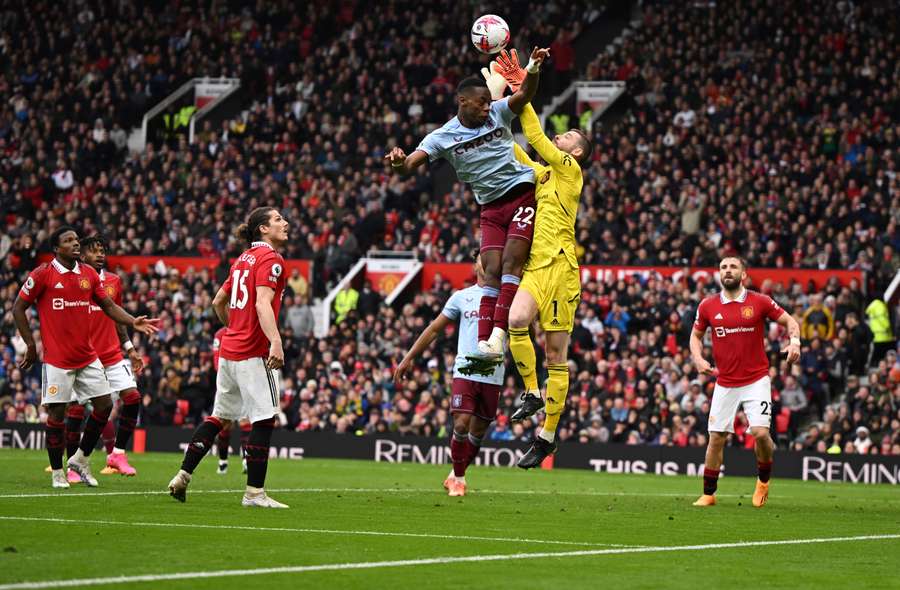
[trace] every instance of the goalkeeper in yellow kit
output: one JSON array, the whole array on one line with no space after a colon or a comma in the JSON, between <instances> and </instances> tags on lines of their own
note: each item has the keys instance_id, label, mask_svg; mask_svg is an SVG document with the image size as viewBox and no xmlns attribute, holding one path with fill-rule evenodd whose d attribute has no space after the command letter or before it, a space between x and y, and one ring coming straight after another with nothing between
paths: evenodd
<instances>
[{"instance_id":1,"label":"goalkeeper in yellow kit","mask_svg":"<svg viewBox=\"0 0 900 590\"><path fill-rule=\"evenodd\" d=\"M574 129L550 139L544 135L539 118L529 103L519 117L527 139L544 163L534 162L518 145L514 146L517 159L535 170L537 211L532 246L520 286L511 307L509 321L510 349L526 388L522 404L510 419L514 421L524 420L543 408L545 412L544 424L527 453L518 462L519 467L527 469L539 466L544 458L556 451L555 433L565 404L569 383L567 356L570 336L581 293L579 268L576 253L575 225L583 183L581 165L589 161L592 149L591 141L582 131ZM545 336L545 348L549 378L546 387L546 404L542 401L536 373L536 356L529 334L529 328L535 317L539 317ZM492 73L500 74L514 91L525 75L514 49L511 56L504 51L492 67Z\"/></svg>"}]
</instances>

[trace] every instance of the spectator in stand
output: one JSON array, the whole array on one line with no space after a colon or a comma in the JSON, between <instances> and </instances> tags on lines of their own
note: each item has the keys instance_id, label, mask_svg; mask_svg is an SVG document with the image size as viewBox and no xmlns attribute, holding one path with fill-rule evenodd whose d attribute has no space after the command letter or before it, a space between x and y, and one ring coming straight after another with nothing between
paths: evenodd
<instances>
[{"instance_id":1,"label":"spectator in stand","mask_svg":"<svg viewBox=\"0 0 900 590\"><path fill-rule=\"evenodd\" d=\"M830 340L834 334L834 321L832 312L823 304L822 297L818 294L810 296L810 305L802 315L801 326L801 337L806 340L811 340L815 338Z\"/></svg>"}]
</instances>

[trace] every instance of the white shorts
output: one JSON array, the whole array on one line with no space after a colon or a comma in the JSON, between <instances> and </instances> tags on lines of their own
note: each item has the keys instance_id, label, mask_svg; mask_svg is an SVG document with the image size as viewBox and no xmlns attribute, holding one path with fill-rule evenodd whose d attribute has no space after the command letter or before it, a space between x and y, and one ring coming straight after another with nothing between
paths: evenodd
<instances>
[{"instance_id":1,"label":"white shorts","mask_svg":"<svg viewBox=\"0 0 900 590\"><path fill-rule=\"evenodd\" d=\"M118 401L120 392L132 389L136 389L137 385L134 376L131 363L129 359L124 359L115 364L104 368L108 380L113 393L113 402Z\"/></svg>"},{"instance_id":2,"label":"white shorts","mask_svg":"<svg viewBox=\"0 0 900 590\"><path fill-rule=\"evenodd\" d=\"M62 369L45 362L42 366L42 404L48 404L67 403L75 401L82 404L90 399L110 394L111 388L101 363L98 359L81 369Z\"/></svg>"},{"instance_id":3,"label":"white shorts","mask_svg":"<svg viewBox=\"0 0 900 590\"><path fill-rule=\"evenodd\" d=\"M738 387L724 387L716 383L711 403L708 427L709 432L723 432L734 433L734 423L738 408L742 406L750 427L761 427L770 428L771 422L771 383L768 375L750 384Z\"/></svg>"},{"instance_id":4,"label":"white shorts","mask_svg":"<svg viewBox=\"0 0 900 590\"><path fill-rule=\"evenodd\" d=\"M213 416L230 420L235 420L246 416L252 423L274 417L278 413L281 387L281 375L279 370L267 369L264 358L253 358L240 361L236 361L220 358L216 385L217 389L213 411Z\"/></svg>"}]
</instances>

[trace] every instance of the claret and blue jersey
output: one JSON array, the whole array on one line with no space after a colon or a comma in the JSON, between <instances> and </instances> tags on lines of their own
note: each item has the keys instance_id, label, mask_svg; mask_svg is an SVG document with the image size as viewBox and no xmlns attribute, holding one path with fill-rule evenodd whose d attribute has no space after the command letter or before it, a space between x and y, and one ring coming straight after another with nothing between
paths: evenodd
<instances>
[{"instance_id":1,"label":"claret and blue jersey","mask_svg":"<svg viewBox=\"0 0 900 590\"><path fill-rule=\"evenodd\" d=\"M439 128L428 134L416 149L427 153L430 162L444 158L454 167L459 180L471 186L477 202L482 205L489 203L501 197L517 184L534 182L534 173L532 169L516 160L513 150L514 138L509 126L516 115L508 106L509 97L492 102L487 121L479 128L467 128L455 117Z\"/></svg>"}]
</instances>

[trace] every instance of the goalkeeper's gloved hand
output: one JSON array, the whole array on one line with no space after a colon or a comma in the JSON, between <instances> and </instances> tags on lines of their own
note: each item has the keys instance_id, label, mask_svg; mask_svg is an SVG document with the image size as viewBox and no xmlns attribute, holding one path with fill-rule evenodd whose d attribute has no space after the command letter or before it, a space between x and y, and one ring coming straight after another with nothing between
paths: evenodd
<instances>
[{"instance_id":1,"label":"goalkeeper's gloved hand","mask_svg":"<svg viewBox=\"0 0 900 590\"><path fill-rule=\"evenodd\" d=\"M501 51L496 61L497 66L496 70L504 79L506 83L513 92L517 91L527 75L526 70L520 65L517 51L514 47L509 54L505 49Z\"/></svg>"},{"instance_id":2,"label":"goalkeeper's gloved hand","mask_svg":"<svg viewBox=\"0 0 900 590\"><path fill-rule=\"evenodd\" d=\"M503 97L507 84L506 78L496 71L498 65L496 61L490 61L490 69L483 67L481 70L481 74L485 79L493 101L503 98Z\"/></svg>"}]
</instances>

